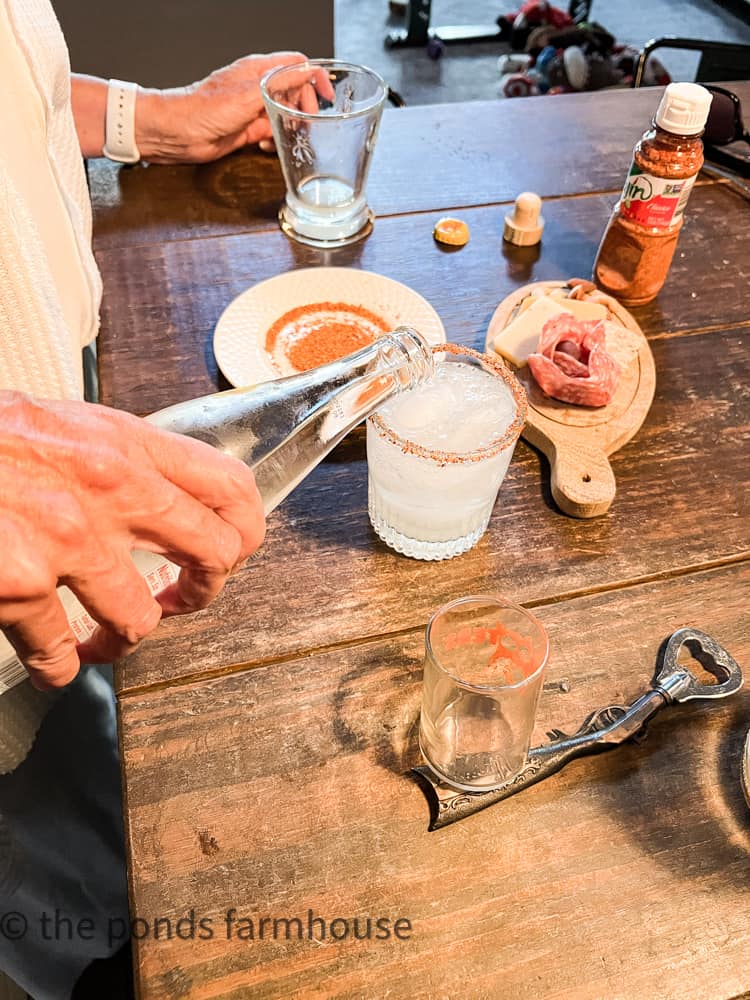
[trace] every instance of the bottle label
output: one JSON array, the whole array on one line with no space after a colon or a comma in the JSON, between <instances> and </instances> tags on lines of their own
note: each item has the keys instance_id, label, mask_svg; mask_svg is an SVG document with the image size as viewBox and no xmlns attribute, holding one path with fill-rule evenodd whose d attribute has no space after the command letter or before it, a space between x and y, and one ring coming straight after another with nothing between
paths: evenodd
<instances>
[{"instance_id":1,"label":"bottle label","mask_svg":"<svg viewBox=\"0 0 750 1000\"><path fill-rule=\"evenodd\" d=\"M177 580L179 568L162 556L149 552L138 550L131 553L136 568L146 581L152 594L155 595ZM56 590L77 643L82 643L92 635L96 627L96 623L71 591L64 585ZM26 671L10 643L0 631L0 696L28 677Z\"/></svg>"},{"instance_id":2,"label":"bottle label","mask_svg":"<svg viewBox=\"0 0 750 1000\"><path fill-rule=\"evenodd\" d=\"M652 228L665 229L673 227L681 218L697 175L688 178L676 180L657 177L643 171L633 162L620 199L620 214L633 222Z\"/></svg>"}]
</instances>

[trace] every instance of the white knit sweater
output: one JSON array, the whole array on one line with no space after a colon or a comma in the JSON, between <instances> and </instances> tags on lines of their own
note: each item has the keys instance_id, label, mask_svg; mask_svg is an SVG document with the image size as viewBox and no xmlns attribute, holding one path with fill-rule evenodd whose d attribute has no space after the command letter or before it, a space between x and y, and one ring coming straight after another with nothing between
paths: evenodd
<instances>
[{"instance_id":1,"label":"white knit sweater","mask_svg":"<svg viewBox=\"0 0 750 1000\"><path fill-rule=\"evenodd\" d=\"M92 299L91 327L83 330L68 330L34 215L34 205L25 204L14 187L6 161L12 137L4 136L0 148L0 388L16 388L49 398L81 398L81 348L97 334L101 282L91 248L91 210L84 169L70 102L70 68L66 46L59 26L48 0L0 0L7 8L11 29L26 59L45 109L48 158L70 222Z\"/></svg>"},{"instance_id":2,"label":"white knit sweater","mask_svg":"<svg viewBox=\"0 0 750 1000\"><path fill-rule=\"evenodd\" d=\"M0 0L0 31L6 32L0 52L12 53L16 60L0 59L0 103L11 88L3 86L3 75L18 67L18 49L28 68L29 106L41 99L45 123L38 154L48 158L53 190L49 193L63 204L57 221L73 230L66 246L76 246L80 259L72 270L78 295L91 301L83 302L80 315L88 318L85 329L74 329L66 317L41 230L50 220L40 219L38 203L22 196L13 180L10 157L14 154L13 135L3 135L0 144L0 389L19 389L40 397L82 398L81 348L96 336L102 285L91 248L91 210L84 169L70 103L70 65L62 32L48 0ZM0 774L11 769L26 755L48 702L25 681L0 696ZM12 648L0 634L0 693L3 688L3 677L12 683Z\"/></svg>"}]
</instances>

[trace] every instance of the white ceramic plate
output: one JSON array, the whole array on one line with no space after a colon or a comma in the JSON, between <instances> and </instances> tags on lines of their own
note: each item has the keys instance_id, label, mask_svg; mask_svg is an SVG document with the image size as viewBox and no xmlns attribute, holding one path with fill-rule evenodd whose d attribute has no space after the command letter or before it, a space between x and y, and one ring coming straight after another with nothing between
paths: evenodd
<instances>
[{"instance_id":1,"label":"white ceramic plate","mask_svg":"<svg viewBox=\"0 0 750 1000\"><path fill-rule=\"evenodd\" d=\"M217 322L213 341L214 353L221 371L233 386L242 387L296 373L290 363L274 359L266 349L266 333L280 317L296 307L326 302L335 302L362 307L382 318L391 330L401 325L413 326L432 345L444 343L446 338L442 322L433 307L420 295L401 283L383 276L357 269L320 267L291 271L261 282L242 293L229 304Z\"/></svg>"}]
</instances>

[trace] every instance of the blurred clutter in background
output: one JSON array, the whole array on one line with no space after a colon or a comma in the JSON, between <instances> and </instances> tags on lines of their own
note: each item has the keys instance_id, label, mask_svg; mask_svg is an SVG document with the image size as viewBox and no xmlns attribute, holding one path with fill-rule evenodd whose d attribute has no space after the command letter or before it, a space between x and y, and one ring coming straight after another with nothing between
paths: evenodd
<instances>
[{"instance_id":1,"label":"blurred clutter in background","mask_svg":"<svg viewBox=\"0 0 750 1000\"><path fill-rule=\"evenodd\" d=\"M605 27L590 19L590 3L571 3L567 12L542 0L528 0L518 10L497 18L502 38L510 44L512 51L499 57L498 68L501 74L500 93L506 97L512 97L596 90L606 87L631 85L640 52L630 45L619 43ZM651 56L645 68L643 85L667 85L671 80L670 75L659 61Z\"/></svg>"}]
</instances>

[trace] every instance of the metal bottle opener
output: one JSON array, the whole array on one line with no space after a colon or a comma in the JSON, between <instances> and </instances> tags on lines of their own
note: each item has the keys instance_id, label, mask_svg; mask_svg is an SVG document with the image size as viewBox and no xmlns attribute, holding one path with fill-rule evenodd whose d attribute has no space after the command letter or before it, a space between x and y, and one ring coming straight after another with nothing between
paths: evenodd
<instances>
[{"instance_id":1,"label":"metal bottle opener","mask_svg":"<svg viewBox=\"0 0 750 1000\"><path fill-rule=\"evenodd\" d=\"M611 705L592 712L574 734L570 736L555 728L548 733L552 741L529 750L524 768L496 789L474 793L459 790L444 782L426 765L412 769L422 778L431 809L430 831L439 829L513 795L559 771L572 759L606 751L643 732L646 723L666 705L700 699L726 698L741 688L743 681L741 670L731 655L709 635L694 628L682 628L671 635L664 650L660 666L650 689L627 706ZM698 662L717 679L717 683L701 684L689 669L677 663L682 646L687 647ZM749 748L745 761L746 771L750 770Z\"/></svg>"}]
</instances>

